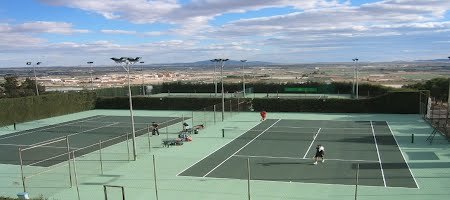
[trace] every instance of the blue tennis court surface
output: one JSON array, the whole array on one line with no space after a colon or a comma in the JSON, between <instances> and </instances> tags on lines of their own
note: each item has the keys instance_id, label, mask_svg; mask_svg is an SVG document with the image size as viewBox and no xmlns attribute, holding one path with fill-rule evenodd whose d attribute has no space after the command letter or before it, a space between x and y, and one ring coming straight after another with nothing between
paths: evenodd
<instances>
[{"instance_id":1,"label":"blue tennis court surface","mask_svg":"<svg viewBox=\"0 0 450 200\"><path fill-rule=\"evenodd\" d=\"M402 154L387 122L383 121L345 121L268 119L255 126L224 146L180 173L179 176L211 177L233 179L248 179L247 161L251 168L250 179L255 180L331 184L354 185L357 170L359 165L359 184L370 186L418 188L416 182ZM312 158L315 153L315 148L319 143L325 147L325 162L314 165Z\"/></svg>"}]
</instances>

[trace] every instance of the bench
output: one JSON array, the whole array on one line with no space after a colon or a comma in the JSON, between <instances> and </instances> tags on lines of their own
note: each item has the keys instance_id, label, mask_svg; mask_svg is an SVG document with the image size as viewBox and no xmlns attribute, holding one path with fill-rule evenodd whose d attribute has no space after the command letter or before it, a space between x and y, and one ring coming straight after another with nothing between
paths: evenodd
<instances>
[{"instance_id":1,"label":"bench","mask_svg":"<svg viewBox=\"0 0 450 200\"><path fill-rule=\"evenodd\" d=\"M169 147L175 145L182 145L183 143L183 141L181 139L177 138L169 138L167 139L162 139L162 143L164 147Z\"/></svg>"}]
</instances>

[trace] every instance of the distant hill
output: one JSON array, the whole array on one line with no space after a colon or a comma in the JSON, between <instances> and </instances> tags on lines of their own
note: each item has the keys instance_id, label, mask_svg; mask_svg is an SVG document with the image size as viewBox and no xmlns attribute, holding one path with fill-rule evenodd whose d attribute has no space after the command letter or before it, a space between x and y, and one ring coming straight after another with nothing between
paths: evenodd
<instances>
[{"instance_id":1,"label":"distant hill","mask_svg":"<svg viewBox=\"0 0 450 200\"><path fill-rule=\"evenodd\" d=\"M432 60L416 60L416 62L450 62L450 59L434 59Z\"/></svg>"},{"instance_id":2,"label":"distant hill","mask_svg":"<svg viewBox=\"0 0 450 200\"><path fill-rule=\"evenodd\" d=\"M150 64L153 66L162 66L181 67L206 67L208 68L214 66L214 64L218 65L218 63L211 62L210 60L203 60L205 61L200 61L188 63L167 63L161 64L163 63L157 64ZM263 66L274 65L275 63L266 62L258 61L247 61L246 63L245 61L245 66ZM242 66L243 63L241 61L237 60L229 60L225 62L225 66Z\"/></svg>"},{"instance_id":3,"label":"distant hill","mask_svg":"<svg viewBox=\"0 0 450 200\"><path fill-rule=\"evenodd\" d=\"M258 61L249 61L245 62L245 65L273 65L274 63ZM198 61L190 64L199 65L213 65L213 61L212 63L210 60L207 60L203 61ZM227 65L242 65L242 62L238 60L229 60L224 63Z\"/></svg>"}]
</instances>

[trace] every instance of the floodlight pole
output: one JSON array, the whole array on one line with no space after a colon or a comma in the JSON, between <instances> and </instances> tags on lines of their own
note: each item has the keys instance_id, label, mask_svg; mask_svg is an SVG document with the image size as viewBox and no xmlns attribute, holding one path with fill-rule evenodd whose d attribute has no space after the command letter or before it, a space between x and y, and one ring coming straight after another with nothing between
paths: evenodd
<instances>
[{"instance_id":1,"label":"floodlight pole","mask_svg":"<svg viewBox=\"0 0 450 200\"><path fill-rule=\"evenodd\" d=\"M358 99L358 75L357 64L359 59L358 58L355 58L351 60L354 62L353 78L352 91L353 96L354 95L356 95L356 99ZM355 87L356 84L356 89Z\"/></svg>"},{"instance_id":2,"label":"floodlight pole","mask_svg":"<svg viewBox=\"0 0 450 200\"><path fill-rule=\"evenodd\" d=\"M40 65L42 63L40 62L35 63L37 64L33 64L33 69L34 77L35 85L36 95L39 96L39 94L37 80L36 72L35 67L36 65ZM25 64L30 65L32 64L32 62L28 62Z\"/></svg>"},{"instance_id":3,"label":"floodlight pole","mask_svg":"<svg viewBox=\"0 0 450 200\"><path fill-rule=\"evenodd\" d=\"M218 59L211 59L213 60L209 60L214 63L214 67L213 80L215 87L215 96L217 96L217 86L216 71L216 62L220 62L219 61Z\"/></svg>"},{"instance_id":4,"label":"floodlight pole","mask_svg":"<svg viewBox=\"0 0 450 200\"><path fill-rule=\"evenodd\" d=\"M449 116L450 112L449 114L450 109L449 111L450 107L450 78L449 80L449 90L447 102L447 121L449 117ZM450 62L450 55L448 58ZM448 125L448 122L447 123Z\"/></svg>"},{"instance_id":5,"label":"floodlight pole","mask_svg":"<svg viewBox=\"0 0 450 200\"><path fill-rule=\"evenodd\" d=\"M90 65L90 76L91 88L92 92L94 90L93 81L93 74L92 76L93 72L92 64L95 62L91 61L89 61L86 63Z\"/></svg>"},{"instance_id":6,"label":"floodlight pole","mask_svg":"<svg viewBox=\"0 0 450 200\"><path fill-rule=\"evenodd\" d=\"M359 59L357 58L355 58L356 62L356 69L355 67L356 71L356 99L359 99L359 68L358 63Z\"/></svg>"},{"instance_id":7,"label":"floodlight pole","mask_svg":"<svg viewBox=\"0 0 450 200\"><path fill-rule=\"evenodd\" d=\"M224 120L224 115L225 105L224 96L225 98L224 90L223 73L224 62L230 60L228 59L215 59L219 61L217 62L220 62L221 68L221 81L222 103L222 123Z\"/></svg>"},{"instance_id":8,"label":"floodlight pole","mask_svg":"<svg viewBox=\"0 0 450 200\"><path fill-rule=\"evenodd\" d=\"M121 65L127 73L128 85L128 92L129 100L130 114L132 129L132 135L133 155L133 160L136 161L137 154L136 154L135 129L134 119L132 103L130 76L131 65L137 62L142 58L140 57L133 58L127 57L122 57L120 58L110 58L113 60L117 63Z\"/></svg>"},{"instance_id":9,"label":"floodlight pole","mask_svg":"<svg viewBox=\"0 0 450 200\"><path fill-rule=\"evenodd\" d=\"M245 77L244 68L245 62L248 60L240 60L242 63L242 76L243 90L243 95L244 99L246 95L245 86Z\"/></svg>"},{"instance_id":10,"label":"floodlight pole","mask_svg":"<svg viewBox=\"0 0 450 200\"><path fill-rule=\"evenodd\" d=\"M142 90L144 97L146 94L145 89L144 74L143 65L141 65L141 69L142 81ZM144 64L144 61L141 61L138 63L143 64Z\"/></svg>"}]
</instances>

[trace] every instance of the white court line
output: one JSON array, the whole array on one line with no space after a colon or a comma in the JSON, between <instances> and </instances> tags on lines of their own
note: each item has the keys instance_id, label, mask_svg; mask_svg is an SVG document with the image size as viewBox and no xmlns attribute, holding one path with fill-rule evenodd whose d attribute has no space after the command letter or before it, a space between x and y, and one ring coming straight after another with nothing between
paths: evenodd
<instances>
[{"instance_id":1,"label":"white court line","mask_svg":"<svg viewBox=\"0 0 450 200\"><path fill-rule=\"evenodd\" d=\"M19 136L28 134L32 133L39 132L54 128L58 127L62 127L67 126L67 125L76 123L85 122L92 119L97 119L103 117L107 117L103 115L103 116L96 117L94 118L90 118L86 120L77 121L65 124L57 125L59 126L54 126L42 129L37 128L39 129L38 130L30 131L25 131L25 132L21 134L17 134L6 137L0 137L0 140L6 139Z\"/></svg>"},{"instance_id":2,"label":"white court line","mask_svg":"<svg viewBox=\"0 0 450 200\"><path fill-rule=\"evenodd\" d=\"M380 167L382 175L384 186L385 188L386 186L386 182L384 174L384 170L383 169L380 155L379 150L377 143L377 142L373 126L372 121L370 121L371 129L372 127L372 132L376 148L379 162Z\"/></svg>"},{"instance_id":3,"label":"white court line","mask_svg":"<svg viewBox=\"0 0 450 200\"><path fill-rule=\"evenodd\" d=\"M259 134L254 138L251 140L246 144L239 149L234 153L228 157L228 158L223 161L218 165L211 170L202 177L205 177L220 166L232 157L237 153L248 145L256 139L263 134L269 129L272 127L282 119L278 119L276 122L269 126L269 127Z\"/></svg>"},{"instance_id":4,"label":"white court line","mask_svg":"<svg viewBox=\"0 0 450 200\"><path fill-rule=\"evenodd\" d=\"M30 147L34 145L29 145L13 144L0 144L0 146L6 146L21 147ZM63 147L53 146L45 146L45 148L56 148L56 149L60 148L67 149L67 146ZM78 149L80 148L69 147L72 149Z\"/></svg>"},{"instance_id":5,"label":"white court line","mask_svg":"<svg viewBox=\"0 0 450 200\"><path fill-rule=\"evenodd\" d=\"M368 128L360 127L354 127L350 128L346 127L326 127L322 129L341 129L345 130L350 129L362 129L366 130ZM313 129L320 128L318 127L303 127L287 126L277 126L277 128L291 128L293 129L306 128L304 129L308 128Z\"/></svg>"},{"instance_id":6,"label":"white court line","mask_svg":"<svg viewBox=\"0 0 450 200\"><path fill-rule=\"evenodd\" d=\"M319 133L320 133L321 129L322 128L319 128L312 141L310 145L304 155L303 158L306 158L307 155L315 140Z\"/></svg>"},{"instance_id":7,"label":"white court line","mask_svg":"<svg viewBox=\"0 0 450 200\"><path fill-rule=\"evenodd\" d=\"M230 141L226 143L219 148L209 154L205 156L201 159L196 162L185 169L176 175L176 176L180 176L179 175L187 170L198 163L211 155L217 151L223 148L223 147L227 145L236 139L243 135L249 131L253 131L252 129L261 124L259 123L257 124L250 129L243 133L237 137L236 137Z\"/></svg>"},{"instance_id":8,"label":"white court line","mask_svg":"<svg viewBox=\"0 0 450 200\"><path fill-rule=\"evenodd\" d=\"M322 183L302 182L295 182L281 181L269 180L255 179L250 180L253 182L266 183L285 184L293 184L312 185L319 186L323 185L336 186L336 185L346 187L350 187L354 188L356 186L353 184L349 184L329 183ZM214 177L206 177L209 178L205 181L211 180L236 180L239 178L234 178ZM398 187L391 187L389 186L385 188L397 188L408 189L412 189L416 190L418 188ZM203 178L205 177L192 176L188 176L190 177L204 181L206 180ZM361 186L373 188L378 188L382 186L366 185L361 185Z\"/></svg>"},{"instance_id":9,"label":"white court line","mask_svg":"<svg viewBox=\"0 0 450 200\"><path fill-rule=\"evenodd\" d=\"M404 161L407 165L408 169L410 172L416 185L418 189L420 189L419 184L418 184L412 171L411 170L409 165L405 158L401 149L400 146L399 146L395 136L393 133L391 128L388 122L386 120L386 124L387 124L391 134L393 136L397 146L400 151L401 154L404 160Z\"/></svg>"},{"instance_id":10,"label":"white court line","mask_svg":"<svg viewBox=\"0 0 450 200\"><path fill-rule=\"evenodd\" d=\"M264 156L258 156L240 155L234 155L234 156L238 157L242 157L259 158L277 159L284 159L301 160L310 160L310 158L306 158L292 157L282 157ZM327 158L326 160L338 161L347 162L361 162L372 163L376 163L380 161L376 160L356 160L338 159L331 159Z\"/></svg>"}]
</instances>

